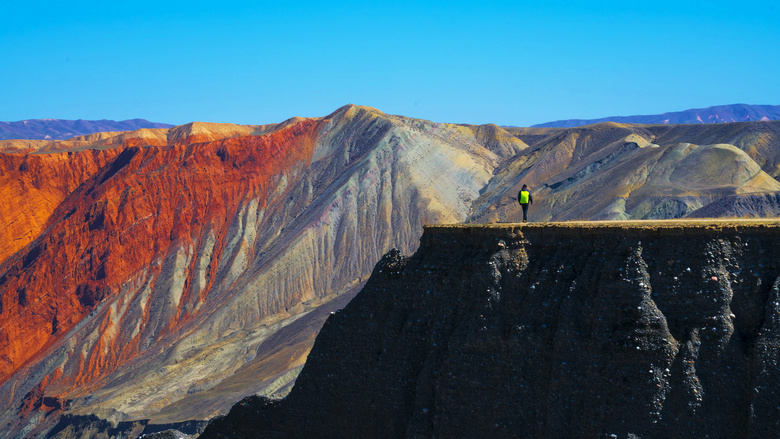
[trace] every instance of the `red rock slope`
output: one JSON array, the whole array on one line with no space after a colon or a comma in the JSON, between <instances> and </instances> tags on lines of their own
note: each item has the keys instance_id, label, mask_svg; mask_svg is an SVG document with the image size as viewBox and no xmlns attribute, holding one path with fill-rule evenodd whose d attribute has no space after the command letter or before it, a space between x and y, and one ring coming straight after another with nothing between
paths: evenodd
<instances>
[{"instance_id":1,"label":"red rock slope","mask_svg":"<svg viewBox=\"0 0 780 439\"><path fill-rule=\"evenodd\" d=\"M30 360L56 344L106 299L114 299L129 279L143 272L159 272L164 269L159 260L183 247L191 248L211 239L216 258L223 247L230 219L247 199L267 200L274 189L268 182L273 176L293 168L307 166L312 156L314 135L322 121L308 120L264 136L237 137L203 144L184 144L160 147L127 147L120 149L39 155L2 155L4 175L9 177L14 167L20 176L3 186L5 200L20 200L15 204L6 203L3 219L4 238L21 237L16 244L4 249L3 257L14 256L4 262L2 313L16 318L4 321L0 341L0 381L4 381ZM147 326L154 310L141 310L137 324L140 331L116 347L112 342L117 335L113 320L107 319L100 338L91 351L83 352L84 361L78 372L67 377L70 385L81 385L107 372L144 349L141 329ZM218 265L205 266L199 280L191 276L182 280L185 284L171 293L175 300L165 305L176 308L171 318L152 330L158 333L173 330L190 318L198 304L208 299L209 279L214 279ZM119 308L128 305L121 300L112 304ZM29 243L21 252L13 251ZM197 288L186 288L200 282Z\"/></svg>"}]
</instances>

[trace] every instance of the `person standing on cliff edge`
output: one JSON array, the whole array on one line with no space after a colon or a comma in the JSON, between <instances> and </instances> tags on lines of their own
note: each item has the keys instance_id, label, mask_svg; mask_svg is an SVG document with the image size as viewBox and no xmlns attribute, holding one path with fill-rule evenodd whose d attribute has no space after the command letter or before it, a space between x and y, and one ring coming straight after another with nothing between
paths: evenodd
<instances>
[{"instance_id":1,"label":"person standing on cliff edge","mask_svg":"<svg viewBox=\"0 0 780 439\"><path fill-rule=\"evenodd\" d=\"M521 189L518 194L517 200L522 208L523 214L523 221L524 223L528 222L527 218L528 206L533 203L533 198L527 185L524 183Z\"/></svg>"}]
</instances>

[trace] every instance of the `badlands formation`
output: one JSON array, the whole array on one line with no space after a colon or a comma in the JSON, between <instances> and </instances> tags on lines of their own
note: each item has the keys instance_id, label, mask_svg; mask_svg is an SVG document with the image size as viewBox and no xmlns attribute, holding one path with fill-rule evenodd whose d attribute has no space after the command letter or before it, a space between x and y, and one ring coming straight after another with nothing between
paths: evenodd
<instances>
[{"instance_id":1,"label":"badlands formation","mask_svg":"<svg viewBox=\"0 0 780 439\"><path fill-rule=\"evenodd\" d=\"M74 433L73 424L84 430L126 426L128 436L156 426L213 418L247 395L281 396L289 392L327 315L343 307L364 285L377 261L393 247L408 255L416 251L425 224L516 222L519 209L514 198L521 184L531 184L536 199L529 215L532 221L653 219L692 216L776 216L780 173L780 122L751 122L701 126L604 124L575 128L513 128L444 124L385 114L375 109L349 105L323 118L297 118L271 125L191 124L175 127L90 135L62 141L0 141L0 272L0 408L1 438Z\"/></svg>"}]
</instances>

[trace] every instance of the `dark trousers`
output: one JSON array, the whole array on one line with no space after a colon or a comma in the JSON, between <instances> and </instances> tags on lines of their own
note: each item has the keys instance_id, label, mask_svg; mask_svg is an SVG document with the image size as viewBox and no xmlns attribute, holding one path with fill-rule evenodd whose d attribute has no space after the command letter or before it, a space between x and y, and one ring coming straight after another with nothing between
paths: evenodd
<instances>
[{"instance_id":1,"label":"dark trousers","mask_svg":"<svg viewBox=\"0 0 780 439\"><path fill-rule=\"evenodd\" d=\"M523 213L523 220L524 222L527 221L527 215L529 203L522 204L521 202L520 206L521 205Z\"/></svg>"}]
</instances>

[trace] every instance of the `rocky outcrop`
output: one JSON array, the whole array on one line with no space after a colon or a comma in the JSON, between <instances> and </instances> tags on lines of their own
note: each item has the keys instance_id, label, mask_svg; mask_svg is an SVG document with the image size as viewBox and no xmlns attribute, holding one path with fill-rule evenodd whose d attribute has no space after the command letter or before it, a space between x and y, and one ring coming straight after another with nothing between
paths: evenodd
<instances>
[{"instance_id":1,"label":"rocky outcrop","mask_svg":"<svg viewBox=\"0 0 780 439\"><path fill-rule=\"evenodd\" d=\"M92 415L83 416L65 415L60 418L58 423L46 434L46 438L60 439L71 438L116 439L134 439L139 437L156 438L185 439L193 435L197 437L207 425L207 421L190 421L168 424L150 424L148 420L124 421L115 424Z\"/></svg>"},{"instance_id":2,"label":"rocky outcrop","mask_svg":"<svg viewBox=\"0 0 780 439\"><path fill-rule=\"evenodd\" d=\"M350 304L327 320L291 394L281 402L250 398L236 405L226 417L213 421L201 438L282 437L658 437L764 438L776 436L780 422L780 371L780 224L772 221L690 222L580 223L517 226L427 227L418 251L409 258L390 251L377 265L368 283Z\"/></svg>"}]
</instances>

